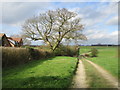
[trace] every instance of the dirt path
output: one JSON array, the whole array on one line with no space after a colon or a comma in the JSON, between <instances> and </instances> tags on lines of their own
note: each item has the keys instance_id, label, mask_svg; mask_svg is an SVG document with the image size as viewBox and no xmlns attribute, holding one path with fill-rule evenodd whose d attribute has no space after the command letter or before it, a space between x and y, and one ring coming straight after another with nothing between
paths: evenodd
<instances>
[{"instance_id":1,"label":"dirt path","mask_svg":"<svg viewBox=\"0 0 120 90\"><path fill-rule=\"evenodd\" d=\"M88 86L86 82L86 78L85 69L82 61L80 60L79 59L78 69L77 67L76 75L74 76L71 88L87 88Z\"/></svg>"},{"instance_id":2,"label":"dirt path","mask_svg":"<svg viewBox=\"0 0 120 90\"><path fill-rule=\"evenodd\" d=\"M85 60L95 67L97 70L103 77L104 78L110 83L112 84L110 85L112 85L116 88L118 88L118 80L105 70L103 68L96 64L91 61L85 59Z\"/></svg>"}]
</instances>

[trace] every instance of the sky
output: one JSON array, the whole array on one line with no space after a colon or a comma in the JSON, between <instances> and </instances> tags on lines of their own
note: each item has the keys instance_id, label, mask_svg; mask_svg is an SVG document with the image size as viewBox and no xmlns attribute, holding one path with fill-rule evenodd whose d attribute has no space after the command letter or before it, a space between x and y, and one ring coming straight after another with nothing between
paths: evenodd
<instances>
[{"instance_id":1,"label":"sky","mask_svg":"<svg viewBox=\"0 0 120 90\"><path fill-rule=\"evenodd\" d=\"M28 0L25 2L17 2L20 0L14 1L16 0L12 0L12 2L9 2L6 0L6 2L4 1L0 3L0 9L1 13L0 14L0 20L1 18L2 22L0 22L0 33L4 33L8 36L9 36L22 33L22 27L20 27L24 24L25 20L35 15L38 15L39 13L43 13L47 11L48 10L54 10L58 8L66 8L70 11L76 12L81 19L82 17L82 19L81 23L85 25L85 27L83 31L83 35L84 33L88 39L87 41L80 41L80 44L99 44L97 43L106 44L118 44L118 4L117 2L113 2L113 0L111 0L111 2L106 1L108 0L104 0L98 1L100 0L94 0L94 2L91 0L84 2L81 0L81 2L77 2L76 0L70 0L72 1L65 0L54 2L56 1L45 0L45 2L39 2L36 0L34 2L30 0ZM39 45L44 44L40 41L38 41L36 42L32 41L32 44L35 45Z\"/></svg>"}]
</instances>

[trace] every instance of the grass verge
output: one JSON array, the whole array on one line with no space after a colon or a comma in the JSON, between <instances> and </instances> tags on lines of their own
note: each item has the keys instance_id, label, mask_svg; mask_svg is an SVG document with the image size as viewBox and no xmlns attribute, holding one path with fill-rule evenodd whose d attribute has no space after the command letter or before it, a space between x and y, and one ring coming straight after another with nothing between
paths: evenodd
<instances>
[{"instance_id":1,"label":"grass verge","mask_svg":"<svg viewBox=\"0 0 120 90\"><path fill-rule=\"evenodd\" d=\"M59 56L61 57L56 57L38 61L32 61L26 64L15 67L16 68L3 69L3 73L2 82L3 88L67 88L71 84L73 73L75 69L77 60L75 57L71 57Z\"/></svg>"}]
</instances>

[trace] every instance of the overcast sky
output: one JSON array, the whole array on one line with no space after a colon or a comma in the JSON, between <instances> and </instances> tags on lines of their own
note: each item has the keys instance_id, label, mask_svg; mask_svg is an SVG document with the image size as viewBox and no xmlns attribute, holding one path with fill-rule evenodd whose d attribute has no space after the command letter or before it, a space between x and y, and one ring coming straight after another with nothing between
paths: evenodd
<instances>
[{"instance_id":1,"label":"overcast sky","mask_svg":"<svg viewBox=\"0 0 120 90\"><path fill-rule=\"evenodd\" d=\"M82 22L85 26L85 28L83 32L87 37L89 39L86 41L81 41L82 44L94 44L99 43L108 44L117 44L118 42L118 3L116 2L104 2L106 0L102 0L103 2L98 2L98 0L95 1L97 2L66 2L68 1L64 2L16 2L12 1L14 2L5 2L0 3L0 9L2 9L2 14L0 14L0 17L2 17L2 21L0 24L0 31L3 33L7 34L7 36L10 36L15 34L19 34L23 31L21 31L21 26L27 18L29 18L40 13L42 13L48 10L53 10L59 8L66 8L71 11L78 13L78 16L82 18L81 24ZM40 42L34 42L31 44L36 44L38 45L42 43ZM16 0L18 1L20 0ZM32 0L28 0L30 1Z\"/></svg>"}]
</instances>

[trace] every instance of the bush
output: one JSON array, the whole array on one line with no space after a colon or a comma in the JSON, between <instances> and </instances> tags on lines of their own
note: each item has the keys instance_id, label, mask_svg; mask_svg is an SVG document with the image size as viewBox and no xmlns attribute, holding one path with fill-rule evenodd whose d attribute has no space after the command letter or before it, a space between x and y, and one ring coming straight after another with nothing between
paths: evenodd
<instances>
[{"instance_id":1,"label":"bush","mask_svg":"<svg viewBox=\"0 0 120 90\"><path fill-rule=\"evenodd\" d=\"M96 48L92 48L91 51L91 56L93 57L97 57L98 53L98 50Z\"/></svg>"},{"instance_id":2,"label":"bush","mask_svg":"<svg viewBox=\"0 0 120 90\"><path fill-rule=\"evenodd\" d=\"M30 54L32 60L33 59L34 60L35 59L39 59L40 55L40 52L39 51L32 48L27 48Z\"/></svg>"},{"instance_id":3,"label":"bush","mask_svg":"<svg viewBox=\"0 0 120 90\"><path fill-rule=\"evenodd\" d=\"M60 45L54 52L56 56L69 56L74 57L72 56L77 56L77 48L76 50L75 46L68 46Z\"/></svg>"}]
</instances>

